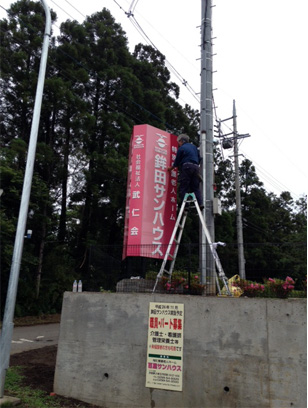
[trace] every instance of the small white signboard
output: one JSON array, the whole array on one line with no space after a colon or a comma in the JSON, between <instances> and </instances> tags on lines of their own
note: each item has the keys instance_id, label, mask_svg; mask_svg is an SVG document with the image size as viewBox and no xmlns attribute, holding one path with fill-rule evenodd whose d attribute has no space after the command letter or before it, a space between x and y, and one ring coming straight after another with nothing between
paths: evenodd
<instances>
[{"instance_id":1,"label":"small white signboard","mask_svg":"<svg viewBox=\"0 0 308 408\"><path fill-rule=\"evenodd\" d=\"M184 312L184 304L150 302L149 309L148 332L147 358L146 375L146 387L177 391L182 391L183 355Z\"/></svg>"}]
</instances>

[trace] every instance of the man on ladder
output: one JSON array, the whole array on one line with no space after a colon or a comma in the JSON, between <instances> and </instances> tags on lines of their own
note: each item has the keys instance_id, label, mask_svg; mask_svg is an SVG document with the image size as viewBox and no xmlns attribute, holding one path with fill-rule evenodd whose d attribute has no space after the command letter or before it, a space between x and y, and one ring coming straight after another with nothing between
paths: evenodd
<instances>
[{"instance_id":1,"label":"man on ladder","mask_svg":"<svg viewBox=\"0 0 308 408\"><path fill-rule=\"evenodd\" d=\"M200 171L199 165L201 160L200 156L199 151L196 146L189 142L189 136L185 134L178 135L177 141L179 146L176 157L174 161L173 165L168 168L169 173L176 168L180 168L179 184L179 194L181 202L183 201L186 193L194 193L199 205L201 212L204 208L202 196L199 184L201 180Z\"/></svg>"},{"instance_id":2,"label":"man on ladder","mask_svg":"<svg viewBox=\"0 0 308 408\"><path fill-rule=\"evenodd\" d=\"M165 273L171 279L178 250L185 224L188 213L186 209L190 206L195 206L205 235L218 271L218 276L216 275L216 283L219 294L221 294L220 286L218 277L222 280L224 286L227 294L231 295L226 276L222 268L216 249L220 243L212 243L210 235L202 215L203 205L202 195L199 186L201 180L199 170L200 157L198 149L193 144L189 143L189 137L185 134L181 134L177 139L179 146L175 160L172 166L167 169L171 171L175 168L180 167L180 189L179 193L181 201L181 205L174 229L169 242L161 268L157 276L153 291L154 294L158 281ZM165 269L168 261L171 261L169 270ZM174 247L173 254L171 252Z\"/></svg>"}]
</instances>

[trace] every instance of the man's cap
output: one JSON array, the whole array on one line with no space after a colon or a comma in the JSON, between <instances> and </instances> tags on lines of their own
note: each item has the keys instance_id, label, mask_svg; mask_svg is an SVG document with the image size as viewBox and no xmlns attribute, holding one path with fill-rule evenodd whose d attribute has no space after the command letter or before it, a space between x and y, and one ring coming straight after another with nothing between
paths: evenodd
<instances>
[{"instance_id":1,"label":"man's cap","mask_svg":"<svg viewBox=\"0 0 308 408\"><path fill-rule=\"evenodd\" d=\"M178 142L182 141L187 142L189 142L190 139L188 135L186 134L180 134L177 139Z\"/></svg>"}]
</instances>

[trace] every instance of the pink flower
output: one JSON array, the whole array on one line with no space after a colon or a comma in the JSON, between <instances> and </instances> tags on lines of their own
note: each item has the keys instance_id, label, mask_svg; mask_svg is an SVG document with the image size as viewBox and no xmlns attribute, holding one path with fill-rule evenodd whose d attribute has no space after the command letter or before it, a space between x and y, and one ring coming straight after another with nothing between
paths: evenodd
<instances>
[{"instance_id":1,"label":"pink flower","mask_svg":"<svg viewBox=\"0 0 308 408\"><path fill-rule=\"evenodd\" d=\"M166 286L167 290L169 290L171 286L172 285L168 282L167 281Z\"/></svg>"},{"instance_id":2,"label":"pink flower","mask_svg":"<svg viewBox=\"0 0 308 408\"><path fill-rule=\"evenodd\" d=\"M185 285L184 288L187 289L190 287L187 285Z\"/></svg>"},{"instance_id":3,"label":"pink flower","mask_svg":"<svg viewBox=\"0 0 308 408\"><path fill-rule=\"evenodd\" d=\"M271 278L269 278L268 281L271 282L275 283L275 280Z\"/></svg>"},{"instance_id":4,"label":"pink flower","mask_svg":"<svg viewBox=\"0 0 308 408\"><path fill-rule=\"evenodd\" d=\"M194 279L198 280L196 279L199 279L198 275L196 275L195 274Z\"/></svg>"},{"instance_id":5,"label":"pink flower","mask_svg":"<svg viewBox=\"0 0 308 408\"><path fill-rule=\"evenodd\" d=\"M294 289L294 285L291 285L287 283L284 283L282 286L283 289L286 290L293 290Z\"/></svg>"},{"instance_id":6,"label":"pink flower","mask_svg":"<svg viewBox=\"0 0 308 408\"><path fill-rule=\"evenodd\" d=\"M293 284L295 283L293 279L291 277L287 276L285 281L288 283Z\"/></svg>"}]
</instances>

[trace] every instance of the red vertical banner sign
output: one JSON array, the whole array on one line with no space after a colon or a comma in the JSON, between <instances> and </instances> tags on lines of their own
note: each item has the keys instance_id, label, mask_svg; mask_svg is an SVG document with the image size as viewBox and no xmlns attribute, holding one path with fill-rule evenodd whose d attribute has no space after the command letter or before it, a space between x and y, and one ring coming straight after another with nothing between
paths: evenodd
<instances>
[{"instance_id":1,"label":"red vertical banner sign","mask_svg":"<svg viewBox=\"0 0 308 408\"><path fill-rule=\"evenodd\" d=\"M130 145L125 220L123 259L127 256L139 256L163 259L176 221L177 185L177 176L176 172L169 173L167 169L174 161L177 150L177 137L169 133L149 125L136 125L133 129Z\"/></svg>"}]
</instances>

